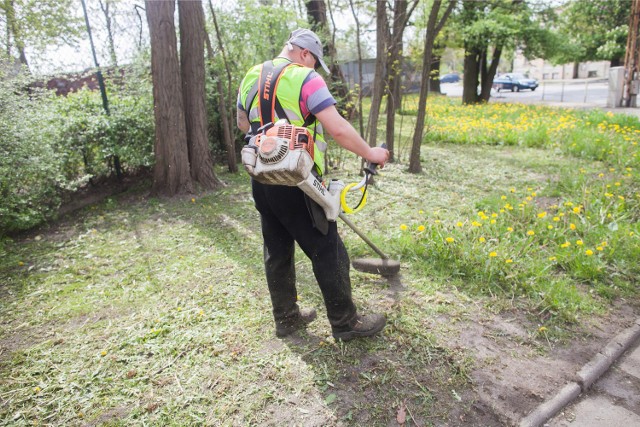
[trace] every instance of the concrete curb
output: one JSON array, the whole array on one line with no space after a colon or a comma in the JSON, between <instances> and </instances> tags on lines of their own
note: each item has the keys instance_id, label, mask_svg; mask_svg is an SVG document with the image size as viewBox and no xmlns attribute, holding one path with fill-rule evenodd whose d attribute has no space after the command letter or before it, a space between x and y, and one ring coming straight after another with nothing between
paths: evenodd
<instances>
[{"instance_id":1,"label":"concrete curb","mask_svg":"<svg viewBox=\"0 0 640 427\"><path fill-rule=\"evenodd\" d=\"M640 338L640 319L637 319L633 325L617 335L599 352L586 364L580 370L576 375L575 381L570 382L561 389L555 396L543 403L536 408L520 421L519 427L538 427L542 425L589 388L594 383Z\"/></svg>"}]
</instances>

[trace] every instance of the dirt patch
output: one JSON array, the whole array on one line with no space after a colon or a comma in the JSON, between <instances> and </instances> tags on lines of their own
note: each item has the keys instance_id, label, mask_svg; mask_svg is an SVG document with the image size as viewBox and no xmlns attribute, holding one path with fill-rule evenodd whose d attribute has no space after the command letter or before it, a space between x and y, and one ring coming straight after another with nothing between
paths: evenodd
<instances>
[{"instance_id":1,"label":"dirt patch","mask_svg":"<svg viewBox=\"0 0 640 427\"><path fill-rule=\"evenodd\" d=\"M553 396L568 382L573 380L575 373L597 353L611 338L634 322L639 311L629 306L617 306L613 312L601 323L584 328L575 335L581 337L561 345L545 345L543 340L532 341L530 334L536 330L536 326L513 318L509 314L497 315L477 321L466 322L458 326L459 334L451 344L474 354L475 366L471 374L473 384L479 403L497 416L503 425L515 425L525 416L543 402Z\"/></svg>"}]
</instances>

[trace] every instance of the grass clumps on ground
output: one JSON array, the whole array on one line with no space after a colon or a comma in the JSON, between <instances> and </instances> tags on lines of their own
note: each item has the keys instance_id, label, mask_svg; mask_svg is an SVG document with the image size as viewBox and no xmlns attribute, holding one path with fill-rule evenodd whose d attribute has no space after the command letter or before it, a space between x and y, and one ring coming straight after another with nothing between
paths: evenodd
<instances>
[{"instance_id":1,"label":"grass clumps on ground","mask_svg":"<svg viewBox=\"0 0 640 427\"><path fill-rule=\"evenodd\" d=\"M633 120L593 113L558 111L547 127L569 123L547 143L502 145L488 140L459 141L454 132L422 147L423 175L410 175L402 163L390 164L370 189L367 207L352 219L377 245L402 264L402 287L395 287L375 276L352 272L353 293L361 312L385 312L389 324L380 337L345 344L333 342L310 264L299 251L296 264L300 305L319 308L319 318L295 340L275 340L268 293L264 280L259 219L251 199L247 175L219 173L228 186L218 192L171 200L152 199L139 189L107 200L50 226L13 240L4 239L0 247L0 423L7 425L277 425L294 423L304 425L390 425L402 415L424 426L456 420L477 425L497 425L501 422L474 390L474 371L515 354L508 364L540 354L580 330L583 320L604 316L618 296L637 301L639 188L635 151L640 125ZM496 116L493 120L513 120L516 114L506 108L499 115L492 105L464 108L438 99L429 108L440 108L439 123L454 123L461 114ZM343 166L330 177L359 182L358 160L337 152ZM338 225L352 258L372 251L345 226ZM479 362L477 341L485 329L488 339L509 354L489 354ZM589 113L593 144L571 133L581 131ZM508 329L489 329L508 313Z\"/></svg>"}]
</instances>

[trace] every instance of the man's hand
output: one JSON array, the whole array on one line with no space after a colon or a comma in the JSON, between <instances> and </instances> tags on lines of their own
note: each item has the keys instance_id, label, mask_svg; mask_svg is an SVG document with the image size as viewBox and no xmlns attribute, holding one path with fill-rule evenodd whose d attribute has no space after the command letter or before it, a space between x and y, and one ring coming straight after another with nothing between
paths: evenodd
<instances>
[{"instance_id":1,"label":"man's hand","mask_svg":"<svg viewBox=\"0 0 640 427\"><path fill-rule=\"evenodd\" d=\"M368 155L364 157L368 162L378 164L382 168L389 158L389 152L387 149L380 147L371 147Z\"/></svg>"}]
</instances>

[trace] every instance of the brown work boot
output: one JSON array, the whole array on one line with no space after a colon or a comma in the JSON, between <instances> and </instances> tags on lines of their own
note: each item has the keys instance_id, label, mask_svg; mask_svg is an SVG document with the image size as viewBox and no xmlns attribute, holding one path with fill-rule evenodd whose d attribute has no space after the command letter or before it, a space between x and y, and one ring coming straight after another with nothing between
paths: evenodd
<instances>
[{"instance_id":1,"label":"brown work boot","mask_svg":"<svg viewBox=\"0 0 640 427\"><path fill-rule=\"evenodd\" d=\"M372 336L381 331L384 327L386 323L386 320L384 316L380 314L371 314L363 316L358 315L354 321L349 326L349 328L343 331L334 331L333 334L334 338L338 340L347 341L351 340L355 338Z\"/></svg>"},{"instance_id":2,"label":"brown work boot","mask_svg":"<svg viewBox=\"0 0 640 427\"><path fill-rule=\"evenodd\" d=\"M285 337L297 331L297 330L305 328L311 322L316 319L317 315L315 308L307 308L305 309L300 309L298 316L276 321L276 337Z\"/></svg>"}]
</instances>

